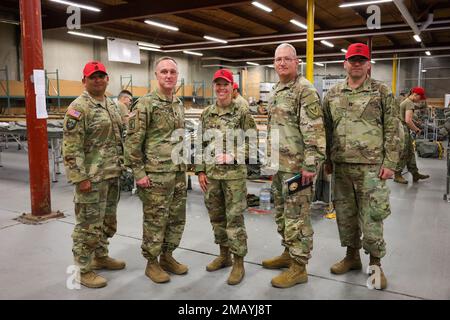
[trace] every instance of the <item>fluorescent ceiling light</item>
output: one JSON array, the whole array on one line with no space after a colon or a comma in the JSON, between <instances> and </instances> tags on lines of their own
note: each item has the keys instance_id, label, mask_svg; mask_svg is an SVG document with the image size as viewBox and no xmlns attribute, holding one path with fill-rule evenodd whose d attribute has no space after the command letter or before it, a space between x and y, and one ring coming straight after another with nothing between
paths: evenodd
<instances>
[{"instance_id":1,"label":"fluorescent ceiling light","mask_svg":"<svg viewBox=\"0 0 450 320\"><path fill-rule=\"evenodd\" d=\"M162 52L163 50L156 48L149 47L145 47L139 46L139 49L142 50L151 51Z\"/></svg>"},{"instance_id":2,"label":"fluorescent ceiling light","mask_svg":"<svg viewBox=\"0 0 450 320\"><path fill-rule=\"evenodd\" d=\"M250 62L245 62L249 65L255 66L259 66L259 64L258 63Z\"/></svg>"},{"instance_id":3,"label":"fluorescent ceiling light","mask_svg":"<svg viewBox=\"0 0 450 320\"><path fill-rule=\"evenodd\" d=\"M203 56L203 54L198 52L189 51L185 50L183 50L183 53L192 55Z\"/></svg>"},{"instance_id":4,"label":"fluorescent ceiling light","mask_svg":"<svg viewBox=\"0 0 450 320\"><path fill-rule=\"evenodd\" d=\"M307 28L308 27L304 24L294 19L291 19L290 21L291 23L300 27L306 30Z\"/></svg>"},{"instance_id":5,"label":"fluorescent ceiling light","mask_svg":"<svg viewBox=\"0 0 450 320\"><path fill-rule=\"evenodd\" d=\"M20 22L19 21L15 21L6 19L0 19L0 23L3 23L16 25L20 25Z\"/></svg>"},{"instance_id":6,"label":"fluorescent ceiling light","mask_svg":"<svg viewBox=\"0 0 450 320\"><path fill-rule=\"evenodd\" d=\"M325 45L329 47L334 47L334 43L333 45L332 43L325 40L321 40L320 42Z\"/></svg>"},{"instance_id":7,"label":"fluorescent ceiling light","mask_svg":"<svg viewBox=\"0 0 450 320\"><path fill-rule=\"evenodd\" d=\"M274 65L272 63L271 65L267 65L267 67L272 68L274 68Z\"/></svg>"},{"instance_id":8,"label":"fluorescent ceiling light","mask_svg":"<svg viewBox=\"0 0 450 320\"><path fill-rule=\"evenodd\" d=\"M147 47L157 48L161 48L161 46L155 44L143 42L138 42L139 47L140 46Z\"/></svg>"},{"instance_id":9,"label":"fluorescent ceiling light","mask_svg":"<svg viewBox=\"0 0 450 320\"><path fill-rule=\"evenodd\" d=\"M376 4L390 2L392 2L392 0L373 0L369 1L364 1L348 3L344 3L340 5L338 6L342 8L348 7L365 5Z\"/></svg>"},{"instance_id":10,"label":"fluorescent ceiling light","mask_svg":"<svg viewBox=\"0 0 450 320\"><path fill-rule=\"evenodd\" d=\"M427 72L427 70L423 69L422 68L422 73Z\"/></svg>"},{"instance_id":11,"label":"fluorescent ceiling light","mask_svg":"<svg viewBox=\"0 0 450 320\"><path fill-rule=\"evenodd\" d=\"M98 36L90 34L82 33L80 32L68 31L69 34L80 36L84 37L97 39L104 40L105 38L101 36Z\"/></svg>"},{"instance_id":12,"label":"fluorescent ceiling light","mask_svg":"<svg viewBox=\"0 0 450 320\"><path fill-rule=\"evenodd\" d=\"M178 31L179 29L176 27L175 27L161 23L152 21L150 20L145 20L144 22L150 25L156 26L162 28L163 28L174 31Z\"/></svg>"},{"instance_id":13,"label":"fluorescent ceiling light","mask_svg":"<svg viewBox=\"0 0 450 320\"><path fill-rule=\"evenodd\" d=\"M324 64L318 62L314 62L315 65L319 66L324 67Z\"/></svg>"},{"instance_id":14,"label":"fluorescent ceiling light","mask_svg":"<svg viewBox=\"0 0 450 320\"><path fill-rule=\"evenodd\" d=\"M431 54L431 52L429 51L425 51L425 54L428 56L432 55Z\"/></svg>"},{"instance_id":15,"label":"fluorescent ceiling light","mask_svg":"<svg viewBox=\"0 0 450 320\"><path fill-rule=\"evenodd\" d=\"M209 36L206 36L205 34L204 38L208 40L217 42L222 43L226 43L224 44L228 43L228 41L213 37Z\"/></svg>"},{"instance_id":16,"label":"fluorescent ceiling light","mask_svg":"<svg viewBox=\"0 0 450 320\"><path fill-rule=\"evenodd\" d=\"M256 1L253 1L252 4L253 5L267 12L271 12L273 10L267 6Z\"/></svg>"},{"instance_id":17,"label":"fluorescent ceiling light","mask_svg":"<svg viewBox=\"0 0 450 320\"><path fill-rule=\"evenodd\" d=\"M371 60L371 63L374 64L376 63L375 60Z\"/></svg>"},{"instance_id":18,"label":"fluorescent ceiling light","mask_svg":"<svg viewBox=\"0 0 450 320\"><path fill-rule=\"evenodd\" d=\"M88 10L98 12L102 11L101 10L101 9L94 7L86 5L75 3L70 1L56 0L52 0L50 1L54 2L67 5L69 6L73 6Z\"/></svg>"},{"instance_id":19,"label":"fluorescent ceiling light","mask_svg":"<svg viewBox=\"0 0 450 320\"><path fill-rule=\"evenodd\" d=\"M421 42L422 41L419 35L415 34L413 37L417 42Z\"/></svg>"},{"instance_id":20,"label":"fluorescent ceiling light","mask_svg":"<svg viewBox=\"0 0 450 320\"><path fill-rule=\"evenodd\" d=\"M345 49L341 49L341 50L343 53L347 53L347 50Z\"/></svg>"}]
</instances>

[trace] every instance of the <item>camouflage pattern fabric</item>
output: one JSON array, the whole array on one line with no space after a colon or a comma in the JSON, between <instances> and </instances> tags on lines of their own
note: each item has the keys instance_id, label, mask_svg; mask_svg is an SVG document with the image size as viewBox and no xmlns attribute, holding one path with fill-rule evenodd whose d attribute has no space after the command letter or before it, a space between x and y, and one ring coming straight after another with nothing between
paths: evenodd
<instances>
[{"instance_id":1,"label":"camouflage pattern fabric","mask_svg":"<svg viewBox=\"0 0 450 320\"><path fill-rule=\"evenodd\" d=\"M383 237L383 220L390 215L389 193L390 193L385 180L381 180L378 176L380 168L380 164L366 165L368 164L336 163L334 167L335 178L335 182L333 191L334 195L334 203L341 245L359 249L363 247L366 252L375 257L381 258L386 254L385 243ZM360 236L363 235L362 242Z\"/></svg>"},{"instance_id":2,"label":"camouflage pattern fabric","mask_svg":"<svg viewBox=\"0 0 450 320\"><path fill-rule=\"evenodd\" d=\"M220 180L209 178L207 188L205 195L205 204L207 208L214 234L215 242L217 244L229 247L231 252L236 255L244 257L247 253L247 236L244 221L243 213L247 207L246 196L247 192L245 179L224 180Z\"/></svg>"},{"instance_id":3,"label":"camouflage pattern fabric","mask_svg":"<svg viewBox=\"0 0 450 320\"><path fill-rule=\"evenodd\" d=\"M91 262L94 255L97 257L104 257L108 256L108 238L114 237L117 227L117 222L116 218L117 204L120 197L119 182L119 178L113 178L103 181L92 183L92 191L85 193L80 192L77 184L74 195L76 224L72 235L73 241L73 253L75 262L80 268L81 273L91 271Z\"/></svg>"},{"instance_id":4,"label":"camouflage pattern fabric","mask_svg":"<svg viewBox=\"0 0 450 320\"><path fill-rule=\"evenodd\" d=\"M405 115L406 111L410 110L414 111L415 107L414 102L407 98L400 105L399 110L403 128L404 132L404 145L403 149L400 154L400 160L396 172L401 173L406 164L408 171L414 175L418 173L418 171L413 144L412 142L413 140L410 134L410 131L406 124L405 119Z\"/></svg>"},{"instance_id":5,"label":"camouflage pattern fabric","mask_svg":"<svg viewBox=\"0 0 450 320\"><path fill-rule=\"evenodd\" d=\"M269 100L268 131L269 143L268 150L272 149L270 139L272 130L279 130L279 170L285 172L297 173L304 169L310 172L317 172L317 168L324 159L325 155L325 134L323 122L323 116L319 96L316 90L310 82L301 76L296 76L298 77L285 85L280 82L276 84ZM268 166L272 166L269 162Z\"/></svg>"},{"instance_id":6,"label":"camouflage pattern fabric","mask_svg":"<svg viewBox=\"0 0 450 320\"><path fill-rule=\"evenodd\" d=\"M141 248L143 256L150 261L155 261L162 252L171 252L177 248L181 240L185 225L186 215L186 181L185 172L180 171L178 172L150 172L148 175L152 182L151 188L142 188L138 187L138 194L143 204L143 211L144 215L143 222L143 239Z\"/></svg>"},{"instance_id":7,"label":"camouflage pattern fabric","mask_svg":"<svg viewBox=\"0 0 450 320\"><path fill-rule=\"evenodd\" d=\"M224 153L233 154L236 160L240 158L244 160L248 155L249 147L249 143L246 138L245 148L237 145L236 137L239 133L239 129L243 130L244 134L246 130L253 129L256 135L256 125L248 109L244 109L232 101L232 104L226 107L219 107L215 104L208 107L203 111L200 120L203 135L210 130L218 130L223 136L223 141L216 141L214 136L209 139L204 139L202 153L196 153L196 159L196 172L205 172L208 178L219 179L246 179L247 175L247 169L245 164L229 164L225 165L221 164L207 163L204 155L205 151L210 150L212 159L215 154L215 148L218 143L222 144ZM227 150L226 141L227 135L227 131L232 133L234 139L234 143L231 150Z\"/></svg>"},{"instance_id":8,"label":"camouflage pattern fabric","mask_svg":"<svg viewBox=\"0 0 450 320\"><path fill-rule=\"evenodd\" d=\"M249 110L249 104L246 99L241 96L243 95L238 94L236 98L232 100L236 103L236 104L242 108Z\"/></svg>"},{"instance_id":9,"label":"camouflage pattern fabric","mask_svg":"<svg viewBox=\"0 0 450 320\"><path fill-rule=\"evenodd\" d=\"M121 116L123 124L127 126L129 114L129 110L127 106L123 103L119 101L117 101L117 104L118 110Z\"/></svg>"},{"instance_id":10,"label":"camouflage pattern fabric","mask_svg":"<svg viewBox=\"0 0 450 320\"><path fill-rule=\"evenodd\" d=\"M380 164L389 169L395 171L399 161L399 154L402 147L401 140L398 129L401 123L393 110L395 106L394 99L388 86L381 82L367 78L363 85L354 90L347 85L347 80L337 84L328 91L323 103L326 130L327 134L327 159L337 163L374 164Z\"/></svg>"},{"instance_id":11,"label":"camouflage pattern fabric","mask_svg":"<svg viewBox=\"0 0 450 320\"><path fill-rule=\"evenodd\" d=\"M171 140L173 132L178 129L184 130L184 108L180 100L174 96L172 101L155 90L138 101L130 115L125 146L125 162L133 171L135 179L139 180L148 175L153 185L149 188L138 188L138 193L143 205L144 215L142 253L147 260L154 261L163 252L170 252L178 247L185 226L186 204L186 184L185 173L186 165L174 163L171 156L172 150L178 142Z\"/></svg>"},{"instance_id":12,"label":"camouflage pattern fabric","mask_svg":"<svg viewBox=\"0 0 450 320\"><path fill-rule=\"evenodd\" d=\"M184 129L184 108L182 103L176 96L172 102L155 90L151 93L141 97L133 109L129 116L129 121L127 129L127 137L125 143L125 159L126 165L132 168L136 181L146 176L146 172L167 172L186 171L185 164L177 164L172 161L171 154L173 149L178 143L178 141L171 141L172 133L177 129Z\"/></svg>"},{"instance_id":13,"label":"camouflage pattern fabric","mask_svg":"<svg viewBox=\"0 0 450 320\"><path fill-rule=\"evenodd\" d=\"M282 238L282 245L289 249L290 256L298 262L306 265L311 257L311 252L313 248L313 230L310 217L310 204L312 192L311 188L302 190L289 196L285 180L295 176L295 173L283 172L279 171L273 178L272 185L272 192L274 196L274 201L276 213L276 218L277 230Z\"/></svg>"},{"instance_id":14,"label":"camouflage pattern fabric","mask_svg":"<svg viewBox=\"0 0 450 320\"><path fill-rule=\"evenodd\" d=\"M89 179L92 183L120 176L122 169L121 164L123 163L122 126L121 118L114 103L110 99L105 96L106 106L90 97L88 93L85 92L70 104L67 111L64 119L63 134L63 155L67 178L69 182L76 183Z\"/></svg>"}]
</instances>

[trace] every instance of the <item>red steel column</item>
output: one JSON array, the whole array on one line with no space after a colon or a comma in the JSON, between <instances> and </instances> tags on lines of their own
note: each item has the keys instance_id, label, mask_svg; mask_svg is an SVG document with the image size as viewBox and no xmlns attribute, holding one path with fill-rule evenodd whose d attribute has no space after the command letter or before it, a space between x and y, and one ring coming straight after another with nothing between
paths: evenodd
<instances>
[{"instance_id":1,"label":"red steel column","mask_svg":"<svg viewBox=\"0 0 450 320\"><path fill-rule=\"evenodd\" d=\"M370 59L373 59L372 58L372 47L373 37L371 36L369 36L367 41L367 45L369 49L370 55ZM368 72L369 76L371 76L371 68ZM371 60L369 62L371 63Z\"/></svg>"},{"instance_id":2,"label":"red steel column","mask_svg":"<svg viewBox=\"0 0 450 320\"><path fill-rule=\"evenodd\" d=\"M46 119L36 119L36 102L34 84L31 77L34 69L43 69L42 29L41 16L41 0L20 0L20 15L23 65L24 77L27 132L30 186L31 192L31 207L33 216L41 216L51 213L50 192L50 182L48 152L47 123Z\"/></svg>"}]
</instances>

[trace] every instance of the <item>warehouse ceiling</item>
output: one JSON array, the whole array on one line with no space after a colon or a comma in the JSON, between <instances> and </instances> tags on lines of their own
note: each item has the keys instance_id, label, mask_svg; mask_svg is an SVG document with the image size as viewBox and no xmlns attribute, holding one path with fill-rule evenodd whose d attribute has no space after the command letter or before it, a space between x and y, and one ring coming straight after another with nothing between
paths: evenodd
<instances>
[{"instance_id":1,"label":"warehouse ceiling","mask_svg":"<svg viewBox=\"0 0 450 320\"><path fill-rule=\"evenodd\" d=\"M188 50L203 53L204 65L218 63L229 65L241 65L247 61L253 61L262 64L269 64L275 48L279 43L290 42L296 47L299 55L304 56L306 49L306 30L290 22L292 18L306 24L306 0L260 0L259 2L271 8L271 12L264 11L253 5L252 1L232 0L167 0L163 1L135 0L98 0L94 1L72 0L74 2L99 8L101 12L94 12L81 9L81 29L77 31L108 37L115 37L143 41L161 46L160 50L170 53ZM391 2L377 4L381 11L381 29L368 29L366 22L370 14L366 13L367 5L343 8L338 6L344 3L357 2L354 0L315 0L315 53L317 62L343 59L341 50L353 42L366 42L372 37L373 54L374 58L392 57L395 52L400 56L423 55L427 49L434 55L450 54L450 0L395 0ZM50 0L42 0L43 30L67 29L66 22L69 16L66 12L67 6ZM2 0L0 7L0 17L19 20L19 0ZM179 31L172 31L144 23L145 19L179 28ZM205 35L225 40L229 43L220 43L204 39ZM419 29L422 42L418 42L412 38ZM326 40L332 43L335 47L328 47L319 41ZM404 11L398 4L404 2Z\"/></svg>"}]
</instances>

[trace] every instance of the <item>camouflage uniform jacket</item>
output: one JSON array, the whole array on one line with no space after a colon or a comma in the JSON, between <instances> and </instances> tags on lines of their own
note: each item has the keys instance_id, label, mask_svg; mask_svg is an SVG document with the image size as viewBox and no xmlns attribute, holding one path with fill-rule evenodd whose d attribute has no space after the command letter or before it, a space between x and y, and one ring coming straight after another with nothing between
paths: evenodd
<instances>
[{"instance_id":1,"label":"camouflage uniform jacket","mask_svg":"<svg viewBox=\"0 0 450 320\"><path fill-rule=\"evenodd\" d=\"M234 99L233 100L235 103L242 107L249 109L249 105L246 99L244 99L239 93L238 96Z\"/></svg>"},{"instance_id":2,"label":"camouflage uniform jacket","mask_svg":"<svg viewBox=\"0 0 450 320\"><path fill-rule=\"evenodd\" d=\"M237 159L243 159L244 162L249 150L249 144L246 138L244 147L236 145L236 136L237 132L232 131L241 129L244 134L246 130L253 129L256 135L256 126L254 120L248 110L232 101L231 105L224 107L218 107L216 104L208 106L203 112L200 119L203 139L209 141L203 141L202 159L198 160L199 153L196 154L196 163L202 163L196 165L196 173L205 172L207 176L213 179L222 179L226 180L237 179L245 179L247 176L246 164L236 164ZM223 136L222 145L223 153L232 154L235 158L235 164L212 164L205 163L205 152L211 151L211 160L214 159L214 153L217 142L214 136L209 139L205 139L205 132L212 129L216 129L220 131ZM231 150L227 150L226 141L227 132L233 132L233 138L234 142Z\"/></svg>"},{"instance_id":3,"label":"camouflage uniform jacket","mask_svg":"<svg viewBox=\"0 0 450 320\"><path fill-rule=\"evenodd\" d=\"M71 103L65 115L63 131L63 156L67 179L74 184L88 179L92 182L98 182L115 177L120 177L122 169L121 165L123 161L122 120L116 106L112 100L105 96L105 105L100 104L99 102L90 97L88 93L85 92Z\"/></svg>"},{"instance_id":4,"label":"camouflage uniform jacket","mask_svg":"<svg viewBox=\"0 0 450 320\"><path fill-rule=\"evenodd\" d=\"M399 132L400 121L394 109L395 105L394 99L389 87L385 84L368 77L360 87L354 90L348 86L347 80L337 84L328 91L323 103L325 122L327 133L327 158L337 163L380 164L394 171L399 160L399 154L401 143Z\"/></svg>"},{"instance_id":5,"label":"camouflage uniform jacket","mask_svg":"<svg viewBox=\"0 0 450 320\"><path fill-rule=\"evenodd\" d=\"M315 88L308 80L298 75L297 78L285 84L279 82L275 85L268 103L269 114L268 117L268 133L269 141L268 152L270 155L271 143L271 132L275 129L279 130L279 171L294 173L298 173L303 169L313 173L317 172L318 166L324 161L325 155L325 131L323 121L323 116L319 96Z\"/></svg>"},{"instance_id":6,"label":"camouflage uniform jacket","mask_svg":"<svg viewBox=\"0 0 450 320\"><path fill-rule=\"evenodd\" d=\"M125 164L132 168L136 181L146 176L146 172L173 172L186 170L185 164L178 164L173 162L172 157L172 150L180 141L172 141L172 135L176 129L184 130L184 107L181 101L175 96L173 96L174 101L168 101L166 97L155 90L139 99L129 116L125 146Z\"/></svg>"}]
</instances>

